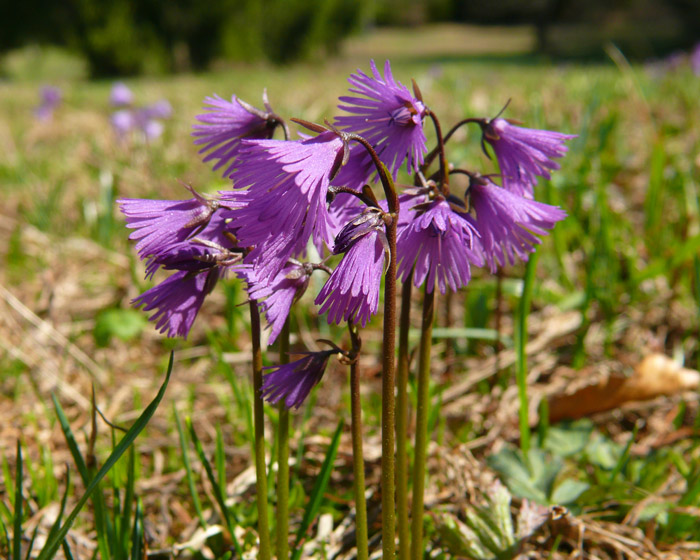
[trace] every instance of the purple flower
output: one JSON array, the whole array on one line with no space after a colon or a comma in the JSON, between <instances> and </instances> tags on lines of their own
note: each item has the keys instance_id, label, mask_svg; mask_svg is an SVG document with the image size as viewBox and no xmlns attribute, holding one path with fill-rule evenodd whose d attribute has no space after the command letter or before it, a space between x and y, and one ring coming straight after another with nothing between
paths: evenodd
<instances>
[{"instance_id":1,"label":"purple flower","mask_svg":"<svg viewBox=\"0 0 700 560\"><path fill-rule=\"evenodd\" d=\"M122 82L115 82L112 87L110 95L110 102L114 107L128 106L133 103L133 94L129 88Z\"/></svg>"},{"instance_id":2,"label":"purple flower","mask_svg":"<svg viewBox=\"0 0 700 560\"><path fill-rule=\"evenodd\" d=\"M123 138L134 128L134 119L132 111L128 109L123 109L113 113L110 120L113 128L118 137Z\"/></svg>"},{"instance_id":3,"label":"purple flower","mask_svg":"<svg viewBox=\"0 0 700 560\"><path fill-rule=\"evenodd\" d=\"M171 117L173 112L171 104L166 99L162 99L142 109L145 118L150 119L166 119Z\"/></svg>"},{"instance_id":4,"label":"purple flower","mask_svg":"<svg viewBox=\"0 0 700 560\"><path fill-rule=\"evenodd\" d=\"M164 126L158 119L168 118L172 112L170 104L166 100L162 100L152 105L144 107L122 109L113 113L111 119L112 126L118 137L124 139L131 131L138 131L142 133L146 141L153 140L161 136Z\"/></svg>"},{"instance_id":5,"label":"purple flower","mask_svg":"<svg viewBox=\"0 0 700 560\"><path fill-rule=\"evenodd\" d=\"M524 261L528 261L529 253L534 252L534 246L542 241L535 235L547 235L557 222L565 218L567 214L559 208L531 200L500 187L482 177L479 181L473 181L469 189L470 201L476 213L476 227L479 233L484 257L492 272L496 271L498 265L503 266L507 263L514 264L516 257Z\"/></svg>"},{"instance_id":6,"label":"purple flower","mask_svg":"<svg viewBox=\"0 0 700 560\"><path fill-rule=\"evenodd\" d=\"M137 306L144 305L144 311L157 311L148 318L156 323L156 329L170 337L182 336L186 338L207 294L211 292L217 281L220 273L220 268L210 268L201 272L193 272L182 270L176 272L164 281L143 293L131 302Z\"/></svg>"},{"instance_id":7,"label":"purple flower","mask_svg":"<svg viewBox=\"0 0 700 560\"><path fill-rule=\"evenodd\" d=\"M289 315L292 304L302 296L307 289L312 269L300 263L290 262L269 282L263 280L255 268L248 266L239 271L238 275L248 283L248 293L251 300L256 300L264 312L271 332L268 342L269 345L273 344L280 333Z\"/></svg>"},{"instance_id":8,"label":"purple flower","mask_svg":"<svg viewBox=\"0 0 700 560\"><path fill-rule=\"evenodd\" d=\"M331 179L342 162L344 144L341 138L332 132L324 132L316 137L295 141L265 140L247 140L243 142L236 169L231 175L235 186L242 189L246 188L246 206L237 213L238 236L240 245L255 247L246 260L259 268L261 277L273 277L286 264L290 257L303 254L311 235L320 252L325 244L331 244L333 223L326 206L326 197Z\"/></svg>"},{"instance_id":9,"label":"purple flower","mask_svg":"<svg viewBox=\"0 0 700 560\"><path fill-rule=\"evenodd\" d=\"M399 169L406 159L409 174L420 165L426 152L426 139L422 125L426 110L424 104L413 96L406 87L399 82L394 81L388 59L385 64L383 78L373 61L370 62L372 77L361 71L352 75L348 80L353 87L349 91L360 96L340 96L340 109L352 114L351 116L340 116L335 119L335 125L346 131L362 135L374 148L395 178ZM374 165L365 148L358 144L353 144L347 166L342 169L334 183L357 189L367 182L374 171Z\"/></svg>"},{"instance_id":10,"label":"purple flower","mask_svg":"<svg viewBox=\"0 0 700 560\"><path fill-rule=\"evenodd\" d=\"M262 395L269 403L277 403L283 399L287 408L297 408L301 405L312 389L322 378L330 356L338 352L336 349L317 352L306 353L304 357L291 363L277 366L270 366L262 369L269 371L263 377Z\"/></svg>"},{"instance_id":11,"label":"purple flower","mask_svg":"<svg viewBox=\"0 0 700 560\"><path fill-rule=\"evenodd\" d=\"M62 96L59 88L52 86L43 86L40 91L40 105L34 110L37 120L46 121L51 119L54 111L61 101Z\"/></svg>"},{"instance_id":12,"label":"purple flower","mask_svg":"<svg viewBox=\"0 0 700 560\"><path fill-rule=\"evenodd\" d=\"M470 216L466 213L457 213L444 198L440 197L416 208L412 211L413 217L397 236L398 274L405 281L415 264L414 277L414 285L420 286L427 280L427 291L432 292L437 281L440 291L444 294L448 286L455 292L471 280L470 263L482 266L483 260L477 247L478 233Z\"/></svg>"},{"instance_id":13,"label":"purple flower","mask_svg":"<svg viewBox=\"0 0 700 560\"><path fill-rule=\"evenodd\" d=\"M361 324L364 327L371 316L377 313L381 279L385 263L386 241L383 231L371 229L367 234L355 239L315 300L316 305L321 305L319 313L328 313L328 322L338 324L343 320Z\"/></svg>"},{"instance_id":14,"label":"purple flower","mask_svg":"<svg viewBox=\"0 0 700 560\"><path fill-rule=\"evenodd\" d=\"M533 198L533 186L537 183L537 176L550 179L549 171L559 169L559 164L551 159L562 157L567 151L564 141L577 136L543 130L529 129L513 125L506 119L496 118L482 124L483 134L483 139L493 147L500 167L504 187L513 193Z\"/></svg>"},{"instance_id":15,"label":"purple flower","mask_svg":"<svg viewBox=\"0 0 700 560\"><path fill-rule=\"evenodd\" d=\"M194 124L192 135L196 138L195 145L204 145L198 153L211 152L204 157L203 161L218 160L212 169L215 170L226 165L223 175L229 177L235 166L235 159L240 151L242 138L259 139L270 138L275 125L260 111L242 102L233 95L230 103L216 95L212 97L206 97L204 109L209 112L196 116L197 120L204 124Z\"/></svg>"},{"instance_id":16,"label":"purple flower","mask_svg":"<svg viewBox=\"0 0 700 560\"><path fill-rule=\"evenodd\" d=\"M194 197L187 200L166 200L132 199L121 198L116 201L126 218L128 228L136 230L130 234L129 239L137 241L135 248L142 259L169 252L176 246L207 225L214 212L219 208L219 201L205 198L188 186Z\"/></svg>"},{"instance_id":17,"label":"purple flower","mask_svg":"<svg viewBox=\"0 0 700 560\"><path fill-rule=\"evenodd\" d=\"M697 43L694 47L690 54L690 62L691 68L695 76L700 76L700 43Z\"/></svg>"}]
</instances>

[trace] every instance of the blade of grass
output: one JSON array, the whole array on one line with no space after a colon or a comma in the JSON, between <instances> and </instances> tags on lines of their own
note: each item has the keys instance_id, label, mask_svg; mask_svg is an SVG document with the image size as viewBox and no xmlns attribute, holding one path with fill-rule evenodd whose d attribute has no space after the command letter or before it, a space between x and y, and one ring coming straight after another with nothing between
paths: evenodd
<instances>
[{"instance_id":1,"label":"blade of grass","mask_svg":"<svg viewBox=\"0 0 700 560\"><path fill-rule=\"evenodd\" d=\"M136 508L134 516L133 529L131 539L131 553L130 558L133 560L142 560L145 556L143 548L144 537L143 520L143 510L141 500L139 499L136 504Z\"/></svg>"},{"instance_id":2,"label":"blade of grass","mask_svg":"<svg viewBox=\"0 0 700 560\"><path fill-rule=\"evenodd\" d=\"M308 503L305 509L301 524L297 532L294 548L292 556L292 560L300 560L302 551L300 544L307 531L317 514L321 504L322 499L328 484L333 466L337 453L344 422L341 420L338 424L315 484Z\"/></svg>"},{"instance_id":3,"label":"blade of grass","mask_svg":"<svg viewBox=\"0 0 700 560\"><path fill-rule=\"evenodd\" d=\"M13 560L21 560L22 517L23 513L23 464L21 444L18 438L16 448L16 470L15 481L14 504L13 535Z\"/></svg>"},{"instance_id":4,"label":"blade of grass","mask_svg":"<svg viewBox=\"0 0 700 560\"><path fill-rule=\"evenodd\" d=\"M176 427L178 432L181 451L182 460L185 470L188 487L194 508L202 528L206 529L207 524L204 515L202 505L196 487L188 452L189 448L186 433L183 428L178 412L173 403L173 411L176 423Z\"/></svg>"},{"instance_id":5,"label":"blade of grass","mask_svg":"<svg viewBox=\"0 0 700 560\"><path fill-rule=\"evenodd\" d=\"M232 541L237 553L241 558L243 554L234 532L234 525L231 519L232 514L237 525L239 522L234 513L229 510L225 503L225 495L218 483L210 462L196 433L190 419L186 418L185 422L196 451L199 458L204 467L214 495L231 537Z\"/></svg>"},{"instance_id":6,"label":"blade of grass","mask_svg":"<svg viewBox=\"0 0 700 560\"><path fill-rule=\"evenodd\" d=\"M530 446L530 432L528 416L527 373L527 357L526 353L527 333L527 319L529 312L538 252L531 254L527 264L523 286L523 291L519 302L518 319L515 336L515 342L517 359L516 366L516 380L518 388L519 408L520 445L524 457L528 457Z\"/></svg>"},{"instance_id":7,"label":"blade of grass","mask_svg":"<svg viewBox=\"0 0 700 560\"><path fill-rule=\"evenodd\" d=\"M87 487L85 492L69 515L66 521L53 537L49 539L36 560L48 560L52 558L71 527L77 516L101 481L146 426L158 407L164 395L169 382L172 370L174 353L171 352L165 379L156 396L125 435Z\"/></svg>"}]
</instances>

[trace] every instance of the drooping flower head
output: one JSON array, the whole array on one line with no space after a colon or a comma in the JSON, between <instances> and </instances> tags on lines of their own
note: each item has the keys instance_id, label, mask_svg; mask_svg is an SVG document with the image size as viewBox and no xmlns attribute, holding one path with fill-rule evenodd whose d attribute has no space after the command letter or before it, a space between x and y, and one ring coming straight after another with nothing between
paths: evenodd
<instances>
[{"instance_id":1,"label":"drooping flower head","mask_svg":"<svg viewBox=\"0 0 700 560\"><path fill-rule=\"evenodd\" d=\"M290 260L270 282L267 278L260 278L259 271L249 265L239 271L237 275L248 283L248 294L250 299L257 301L264 313L271 331L268 344L273 344L280 333L289 315L292 304L300 298L307 289L313 268L307 263L301 263Z\"/></svg>"},{"instance_id":2,"label":"drooping flower head","mask_svg":"<svg viewBox=\"0 0 700 560\"><path fill-rule=\"evenodd\" d=\"M536 235L547 235L557 222L565 218L567 213L557 207L534 201L498 186L486 178L480 177L472 180L469 190L469 198L476 215L476 227L479 233L483 255L492 272L496 271L498 265L503 266L508 263L513 264L516 258L527 261L530 253L534 252L534 246L542 242Z\"/></svg>"},{"instance_id":3,"label":"drooping flower head","mask_svg":"<svg viewBox=\"0 0 700 560\"><path fill-rule=\"evenodd\" d=\"M334 253L345 252L343 258L328 279L314 302L321 307L319 313L327 313L328 322L338 324L342 321L352 321L364 327L372 315L376 314L378 309L379 293L388 245L384 232L380 214L370 209L370 219L364 214L349 224L337 235Z\"/></svg>"},{"instance_id":4,"label":"drooping flower head","mask_svg":"<svg viewBox=\"0 0 700 560\"><path fill-rule=\"evenodd\" d=\"M335 133L328 131L317 136L296 141L266 140L243 140L235 171L231 175L235 187L247 190L245 196L246 206L237 213L238 237L241 246L255 246L245 261L258 267L261 277L273 278L290 258L304 254L308 240L312 237L320 253L324 244L330 245L332 239L333 223L327 209L326 198L330 181L342 163L344 152L344 141Z\"/></svg>"},{"instance_id":5,"label":"drooping flower head","mask_svg":"<svg viewBox=\"0 0 700 560\"><path fill-rule=\"evenodd\" d=\"M110 94L110 102L114 107L130 106L133 102L133 92L122 82L115 82L112 87Z\"/></svg>"},{"instance_id":6,"label":"drooping flower head","mask_svg":"<svg viewBox=\"0 0 700 560\"><path fill-rule=\"evenodd\" d=\"M229 176L235 167L234 161L240 151L242 138L257 139L270 139L277 123L270 111L264 113L232 95L231 102L227 101L215 94L213 97L206 97L204 108L207 112L196 117L201 124L194 124L192 134L195 138L194 145L202 145L199 153L209 152L202 161L218 160L213 167L215 171L224 166L223 176Z\"/></svg>"},{"instance_id":7,"label":"drooping flower head","mask_svg":"<svg viewBox=\"0 0 700 560\"><path fill-rule=\"evenodd\" d=\"M43 86L40 91L40 104L35 108L34 113L37 119L43 121L50 120L56 107L60 104L62 97L61 90L54 86Z\"/></svg>"},{"instance_id":8,"label":"drooping flower head","mask_svg":"<svg viewBox=\"0 0 700 560\"><path fill-rule=\"evenodd\" d=\"M171 254L187 239L202 233L208 225L215 212L239 207L243 204L229 197L223 204L218 200L206 198L189 186L185 187L193 194L193 198L185 200L164 200L119 198L117 202L126 219L127 227L134 230L128 238L136 242L135 248L141 259L153 261L162 256ZM147 270L151 274L155 271L149 266Z\"/></svg>"},{"instance_id":9,"label":"drooping flower head","mask_svg":"<svg viewBox=\"0 0 700 560\"><path fill-rule=\"evenodd\" d=\"M496 118L482 123L483 139L493 147L503 179L503 185L507 190L522 196L533 197L533 189L538 177L550 179L550 171L561 167L552 159L562 157L568 149L564 142L577 136L544 130L531 129L518 126L502 118Z\"/></svg>"},{"instance_id":10,"label":"drooping flower head","mask_svg":"<svg viewBox=\"0 0 700 560\"><path fill-rule=\"evenodd\" d=\"M413 96L406 86L394 80L388 59L385 64L383 77L372 60L370 64L372 77L359 70L348 79L351 85L350 92L358 95L340 97L341 104L338 108L352 114L348 116L340 116L335 119L335 125L345 131L359 134L369 142L395 178L399 169L405 161L409 174L420 165L426 152L426 139L423 129L423 119L426 113L426 108L422 101ZM370 156L360 144L352 144L348 164L339 174L335 183L357 189L367 182L375 169Z\"/></svg>"},{"instance_id":11,"label":"drooping flower head","mask_svg":"<svg viewBox=\"0 0 700 560\"><path fill-rule=\"evenodd\" d=\"M397 273L402 280L406 279L415 265L414 274L414 283L417 287L427 281L426 290L432 292L436 283L444 295L448 286L455 292L471 280L470 263L480 266L483 262L478 249L478 234L471 218L465 211L459 212L452 208L444 197L439 196L433 200L412 208L409 212L410 218L406 226L402 228L397 237L398 266Z\"/></svg>"},{"instance_id":12,"label":"drooping flower head","mask_svg":"<svg viewBox=\"0 0 700 560\"><path fill-rule=\"evenodd\" d=\"M691 69L695 76L700 76L700 41L694 47L690 54L690 61Z\"/></svg>"},{"instance_id":13,"label":"drooping flower head","mask_svg":"<svg viewBox=\"0 0 700 560\"><path fill-rule=\"evenodd\" d=\"M127 135L133 132L137 132L141 134L146 141L154 140L162 135L164 128L163 124L160 120L169 118L172 114L172 107L168 101L163 99L145 107L128 107L114 112L111 117L111 124L117 136L122 140L126 139ZM117 101L123 101L117 105L125 105L126 92L122 91L121 93L117 90ZM112 91L114 97L117 86ZM131 103L130 97L128 102Z\"/></svg>"},{"instance_id":14,"label":"drooping flower head","mask_svg":"<svg viewBox=\"0 0 700 560\"><path fill-rule=\"evenodd\" d=\"M290 363L277 366L269 366L262 369L267 371L263 378L262 395L268 402L275 404L283 400L287 408L297 408L301 405L315 385L319 382L325 371L330 356L339 352L337 349L306 353L303 358Z\"/></svg>"}]
</instances>

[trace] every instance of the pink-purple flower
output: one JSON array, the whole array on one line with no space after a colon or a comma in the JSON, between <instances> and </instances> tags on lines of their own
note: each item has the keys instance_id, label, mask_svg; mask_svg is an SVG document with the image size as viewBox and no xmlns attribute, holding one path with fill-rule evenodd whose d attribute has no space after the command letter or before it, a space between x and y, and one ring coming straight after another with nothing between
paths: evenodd
<instances>
[{"instance_id":1,"label":"pink-purple flower","mask_svg":"<svg viewBox=\"0 0 700 560\"><path fill-rule=\"evenodd\" d=\"M398 266L397 273L404 281L414 269L414 285L419 286L427 281L426 290L432 292L436 283L444 295L448 286L454 292L468 283L471 278L470 263L481 267L483 263L478 246L478 234L472 219L466 212L459 213L451 208L446 199L440 196L432 201L406 211L410 217L406 225L402 227L397 238Z\"/></svg>"},{"instance_id":2,"label":"pink-purple flower","mask_svg":"<svg viewBox=\"0 0 700 560\"><path fill-rule=\"evenodd\" d=\"M335 125L342 130L362 135L374 148L381 159L395 177L405 160L409 174L420 165L426 152L426 139L423 129L423 120L426 113L426 108L422 101L414 97L406 86L394 80L388 59L385 64L383 77L373 61L370 62L372 77L359 70L348 79L351 85L350 92L358 95L340 97L341 104L338 108L352 114L348 116L340 116L335 119ZM356 189L367 183L375 170L373 162L363 146L354 143L351 148L348 164L342 169L334 183Z\"/></svg>"},{"instance_id":3,"label":"pink-purple flower","mask_svg":"<svg viewBox=\"0 0 700 560\"><path fill-rule=\"evenodd\" d=\"M110 94L110 102L114 107L130 106L133 102L133 92L122 82L115 82L112 87Z\"/></svg>"},{"instance_id":4,"label":"pink-purple flower","mask_svg":"<svg viewBox=\"0 0 700 560\"><path fill-rule=\"evenodd\" d=\"M34 112L37 119L42 121L46 121L52 118L54 110L60 105L62 97L61 90L54 86L43 86L40 91L40 104L36 107Z\"/></svg>"},{"instance_id":5,"label":"pink-purple flower","mask_svg":"<svg viewBox=\"0 0 700 560\"><path fill-rule=\"evenodd\" d=\"M241 142L242 138L255 139L271 138L276 122L270 118L268 114L254 108L233 96L229 102L214 94L214 97L206 97L204 108L207 112L196 117L201 124L194 124L192 134L195 138L194 145L202 145L199 153L210 152L204 157L203 161L217 160L213 168L215 171L224 166L223 176L229 176L235 167L235 160L241 148Z\"/></svg>"},{"instance_id":6,"label":"pink-purple flower","mask_svg":"<svg viewBox=\"0 0 700 560\"><path fill-rule=\"evenodd\" d=\"M319 251L323 251L323 244L330 245L334 228L333 221L327 209L326 198L331 179L341 165L344 151L344 142L335 132L323 132L317 136L296 141L266 140L247 140L243 142L235 171L231 175L235 188L246 189L246 206L237 213L238 236L240 245L254 248L246 260L257 267L262 278L273 278L289 259L305 253L307 243L311 237Z\"/></svg>"},{"instance_id":7,"label":"pink-purple flower","mask_svg":"<svg viewBox=\"0 0 700 560\"><path fill-rule=\"evenodd\" d=\"M325 371L330 356L339 352L335 349L323 351L306 353L303 358L290 363L277 366L272 366L263 368L267 373L263 376L262 395L268 402L275 404L284 399L286 408L297 408L301 405L315 385L319 382Z\"/></svg>"},{"instance_id":8,"label":"pink-purple flower","mask_svg":"<svg viewBox=\"0 0 700 560\"><path fill-rule=\"evenodd\" d=\"M289 315L292 304L304 294L308 286L312 269L310 265L297 262L288 262L272 280L260 278L259 271L249 265L239 270L238 275L248 283L248 294L250 299L258 302L266 317L268 326L271 330L268 344L273 344L279 335Z\"/></svg>"},{"instance_id":9,"label":"pink-purple flower","mask_svg":"<svg viewBox=\"0 0 700 560\"><path fill-rule=\"evenodd\" d=\"M327 313L327 322L339 324L343 321L348 321L365 326L372 315L377 314L379 294L387 247L385 234L381 229L371 228L360 237L353 239L346 244L342 244L343 249L349 245L342 259L326 282L314 303L321 306L319 313ZM364 227L364 223L356 227ZM353 235L346 235L349 239Z\"/></svg>"},{"instance_id":10,"label":"pink-purple flower","mask_svg":"<svg viewBox=\"0 0 700 560\"><path fill-rule=\"evenodd\" d=\"M531 129L518 126L503 118L496 118L482 123L483 139L492 146L499 164L504 186L507 190L522 196L533 197L533 189L539 176L550 180L550 171L561 167L552 159L562 157L568 149L564 142L576 136L544 130Z\"/></svg>"},{"instance_id":11,"label":"pink-purple flower","mask_svg":"<svg viewBox=\"0 0 700 560\"><path fill-rule=\"evenodd\" d=\"M481 178L473 181L469 188L469 198L476 215L476 227L480 236L480 243L484 257L492 272L496 271L498 265L513 264L517 258L526 261L534 250L535 245L542 242L536 235L547 235L557 222L565 218L567 213L557 207L534 201L496 185L487 179Z\"/></svg>"}]
</instances>

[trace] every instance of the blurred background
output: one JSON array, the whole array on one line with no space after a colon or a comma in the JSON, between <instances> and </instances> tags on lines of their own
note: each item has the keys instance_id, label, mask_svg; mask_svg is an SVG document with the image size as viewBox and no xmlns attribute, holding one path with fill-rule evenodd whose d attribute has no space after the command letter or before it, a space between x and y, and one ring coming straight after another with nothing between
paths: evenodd
<instances>
[{"instance_id":1,"label":"blurred background","mask_svg":"<svg viewBox=\"0 0 700 560\"><path fill-rule=\"evenodd\" d=\"M392 58L423 56L458 57L482 52L513 53L559 58L588 59L604 58L604 45L612 41L630 59L657 58L678 49L687 49L700 38L700 0L496 0L489 2L470 2L463 0L212 0L205 2L186 0L167 2L160 0L28 0L21 2L3 2L0 11L0 77L51 79L53 73L61 77L102 77L199 71L234 63L314 61L342 53L366 56L362 49L376 49L377 45L364 42L386 28L437 26L442 42L420 35L397 46ZM466 25L507 26L511 32L483 40Z\"/></svg>"}]
</instances>

